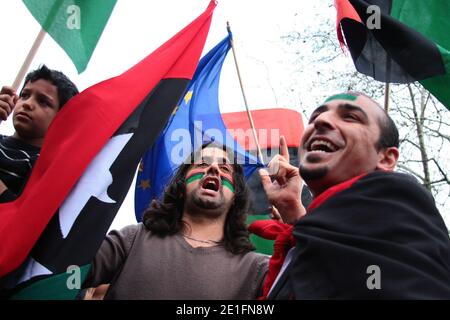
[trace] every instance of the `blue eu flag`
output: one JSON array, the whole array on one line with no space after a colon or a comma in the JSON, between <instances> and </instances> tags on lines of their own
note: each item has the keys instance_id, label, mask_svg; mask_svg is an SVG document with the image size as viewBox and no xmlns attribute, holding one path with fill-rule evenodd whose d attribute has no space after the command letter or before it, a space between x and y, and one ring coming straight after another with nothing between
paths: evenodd
<instances>
[{"instance_id":1,"label":"blue eu flag","mask_svg":"<svg viewBox=\"0 0 450 320\"><path fill-rule=\"evenodd\" d=\"M168 123L151 149L143 156L138 172L135 190L135 212L137 221L141 221L143 213L150 203L152 199L159 198L177 169L193 151L199 149L204 142L213 140L225 145L235 151L239 163L243 165L246 178L250 176L256 168L262 165L255 156L248 153L238 144L227 130L221 116L218 101L218 91L221 69L226 56L231 46L232 35L230 34L218 44L207 54L201 59L193 78L187 89L185 94Z\"/></svg>"}]
</instances>

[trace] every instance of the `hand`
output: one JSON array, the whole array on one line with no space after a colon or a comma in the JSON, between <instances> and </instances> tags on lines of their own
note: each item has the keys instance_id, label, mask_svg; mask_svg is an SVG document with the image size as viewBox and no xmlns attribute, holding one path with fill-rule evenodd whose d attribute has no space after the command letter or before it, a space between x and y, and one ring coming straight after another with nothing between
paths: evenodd
<instances>
[{"instance_id":1,"label":"hand","mask_svg":"<svg viewBox=\"0 0 450 320\"><path fill-rule=\"evenodd\" d=\"M11 113L18 99L18 97L15 93L15 91L11 88L13 87L5 86L1 88L0 95L0 120L7 120L8 117Z\"/></svg>"},{"instance_id":2,"label":"hand","mask_svg":"<svg viewBox=\"0 0 450 320\"><path fill-rule=\"evenodd\" d=\"M5 191L8 189L2 180L0 178L0 195Z\"/></svg>"},{"instance_id":3,"label":"hand","mask_svg":"<svg viewBox=\"0 0 450 320\"><path fill-rule=\"evenodd\" d=\"M278 210L275 206L270 206L269 209L271 211L270 215L271 219L276 221L283 222L282 218Z\"/></svg>"},{"instance_id":4,"label":"hand","mask_svg":"<svg viewBox=\"0 0 450 320\"><path fill-rule=\"evenodd\" d=\"M280 136L280 154L275 156L268 165L268 171L264 169L260 169L259 172L263 186L269 201L273 205L277 208L283 221L287 223L294 223L307 212L301 202L301 193L303 182L300 176L298 168L297 168L289 163L289 157L288 148L284 136ZM271 177L274 178L273 183Z\"/></svg>"}]
</instances>

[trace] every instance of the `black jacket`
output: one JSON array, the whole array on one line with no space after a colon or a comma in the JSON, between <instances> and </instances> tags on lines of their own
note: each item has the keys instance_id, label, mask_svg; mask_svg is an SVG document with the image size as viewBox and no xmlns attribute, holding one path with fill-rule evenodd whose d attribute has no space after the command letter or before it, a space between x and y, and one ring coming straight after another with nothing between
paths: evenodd
<instances>
[{"instance_id":1,"label":"black jacket","mask_svg":"<svg viewBox=\"0 0 450 320\"><path fill-rule=\"evenodd\" d=\"M297 241L291 262L269 295L269 299L450 299L450 242L447 228L435 205L431 194L413 178L402 173L374 172L356 181L353 185L328 198L310 212L295 225L293 233Z\"/></svg>"}]
</instances>

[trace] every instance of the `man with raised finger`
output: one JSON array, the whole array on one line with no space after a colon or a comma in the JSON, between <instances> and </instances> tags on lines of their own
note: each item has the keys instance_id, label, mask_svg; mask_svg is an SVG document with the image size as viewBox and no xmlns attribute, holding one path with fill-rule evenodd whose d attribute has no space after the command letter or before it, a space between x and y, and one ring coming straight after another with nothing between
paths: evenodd
<instances>
[{"instance_id":1,"label":"man with raised finger","mask_svg":"<svg viewBox=\"0 0 450 320\"><path fill-rule=\"evenodd\" d=\"M273 181L266 170L261 172L264 189L273 205L277 207L284 221L293 224L292 234L295 245L287 254L279 273L270 289L269 299L450 299L450 241L447 229L430 193L412 177L394 171L399 155L399 143L398 132L393 121L375 101L363 94L347 92L329 98L313 112L301 141L299 171L281 159ZM305 210L299 200L298 192L302 177L314 195L314 200Z\"/></svg>"}]
</instances>

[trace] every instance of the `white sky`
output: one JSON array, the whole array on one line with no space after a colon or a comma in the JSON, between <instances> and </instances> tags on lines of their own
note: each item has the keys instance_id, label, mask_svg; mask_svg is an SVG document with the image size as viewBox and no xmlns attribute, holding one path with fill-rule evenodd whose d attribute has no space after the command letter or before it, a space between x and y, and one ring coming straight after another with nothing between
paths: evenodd
<instances>
[{"instance_id":1,"label":"white sky","mask_svg":"<svg viewBox=\"0 0 450 320\"><path fill-rule=\"evenodd\" d=\"M71 61L62 49L47 34L29 70L33 70L44 62L50 68L62 71L77 84L80 91L98 82L120 74L149 54L199 15L207 6L210 0L177 0L165 1L143 0L118 0L113 12L86 70L79 76ZM276 94L273 89L273 82L282 83L287 75L286 58L278 43L282 34L292 30L295 24L310 18L308 12L312 6L305 1L293 0L220 0L216 9L205 49L205 53L226 36L226 22L229 21L234 35L235 46L248 101L252 109L279 107L298 109L295 105L283 100L282 93ZM12 84L40 28L21 0L1 0L0 5L0 29L3 35L0 64L0 86ZM244 111L244 105L231 54L228 55L222 74L220 92L220 104L223 112ZM134 209L134 183L111 228L119 228L135 222ZM10 119L0 124L0 134L11 135L14 130ZM301 10L304 14L300 16L293 14Z\"/></svg>"}]
</instances>

